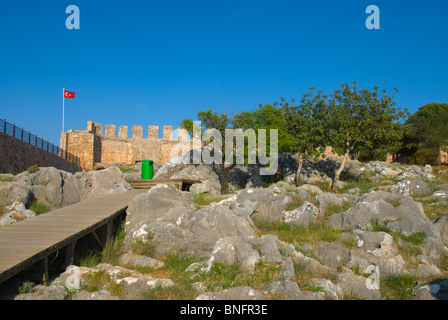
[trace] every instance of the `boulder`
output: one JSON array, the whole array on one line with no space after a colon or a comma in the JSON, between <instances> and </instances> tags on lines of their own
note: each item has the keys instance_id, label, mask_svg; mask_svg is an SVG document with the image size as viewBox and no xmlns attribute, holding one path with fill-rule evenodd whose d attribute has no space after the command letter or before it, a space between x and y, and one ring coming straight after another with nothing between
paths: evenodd
<instances>
[{"instance_id":1,"label":"boulder","mask_svg":"<svg viewBox=\"0 0 448 320\"><path fill-rule=\"evenodd\" d=\"M55 209L74 204L81 200L81 190L82 184L73 174L51 167L42 167L36 172L31 174L26 171L16 176L15 181L21 184L29 187L34 196L41 204L45 205L51 209Z\"/></svg>"},{"instance_id":2,"label":"boulder","mask_svg":"<svg viewBox=\"0 0 448 320\"><path fill-rule=\"evenodd\" d=\"M72 300L121 300L119 297L113 296L112 297L111 293L106 290L102 290L93 292L87 292L83 290L74 294L72 297Z\"/></svg>"},{"instance_id":3,"label":"boulder","mask_svg":"<svg viewBox=\"0 0 448 320\"><path fill-rule=\"evenodd\" d=\"M63 300L67 297L68 293L64 286L48 286L38 285L33 288L33 292L30 293L20 294L15 297L14 300Z\"/></svg>"},{"instance_id":4,"label":"boulder","mask_svg":"<svg viewBox=\"0 0 448 320\"><path fill-rule=\"evenodd\" d=\"M207 292L200 295L195 300L266 300L268 299L265 295L258 291L250 287L246 286L240 286L234 287L223 291L217 292Z\"/></svg>"},{"instance_id":5,"label":"boulder","mask_svg":"<svg viewBox=\"0 0 448 320\"><path fill-rule=\"evenodd\" d=\"M81 199L83 200L97 197L114 193L125 192L132 189L129 183L125 181L124 177L121 171L118 167L111 166L104 170L81 172L76 173L75 176L79 181L81 185Z\"/></svg>"},{"instance_id":6,"label":"boulder","mask_svg":"<svg viewBox=\"0 0 448 320\"><path fill-rule=\"evenodd\" d=\"M187 165L181 170L177 172L172 175L171 179L185 179L200 180L203 182L193 184L190 188L190 192L196 193L215 194L213 195L221 194L221 186L220 181L218 175L212 166L204 165L195 166L193 165Z\"/></svg>"},{"instance_id":7,"label":"boulder","mask_svg":"<svg viewBox=\"0 0 448 320\"><path fill-rule=\"evenodd\" d=\"M0 182L0 206L9 205L16 201L18 201L28 206L34 199L34 195L31 191L29 187L21 184L17 182Z\"/></svg>"},{"instance_id":8,"label":"boulder","mask_svg":"<svg viewBox=\"0 0 448 320\"><path fill-rule=\"evenodd\" d=\"M344 292L346 294L350 295L366 300L381 300L382 296L379 287L371 286L367 285L369 279L362 276L355 275L352 271L342 266L342 272L338 274L338 284Z\"/></svg>"},{"instance_id":9,"label":"boulder","mask_svg":"<svg viewBox=\"0 0 448 320\"><path fill-rule=\"evenodd\" d=\"M236 236L230 237L222 238L216 242L215 246L212 251L211 258L209 263L214 262L218 262L223 263L228 265L232 265L237 263L244 269L252 271L254 270L256 264L259 262L260 256L259 252L249 243L242 238L243 237Z\"/></svg>"},{"instance_id":10,"label":"boulder","mask_svg":"<svg viewBox=\"0 0 448 320\"><path fill-rule=\"evenodd\" d=\"M437 229L431 222L425 214L422 205L414 200L409 196L404 196L382 191L377 191L366 194L360 197L348 211L333 214L329 219L327 223L331 227L339 229L364 228L370 227L372 222L390 228L391 230L400 231L405 235L409 235L416 232L424 232L426 237L426 244L434 249L440 247L441 243L440 235Z\"/></svg>"},{"instance_id":11,"label":"boulder","mask_svg":"<svg viewBox=\"0 0 448 320\"><path fill-rule=\"evenodd\" d=\"M310 202L306 201L305 203L298 208L290 211L283 211L284 219L283 217L284 222L292 225L301 226L307 226L316 220L320 213L318 208Z\"/></svg>"},{"instance_id":12,"label":"boulder","mask_svg":"<svg viewBox=\"0 0 448 320\"><path fill-rule=\"evenodd\" d=\"M8 206L6 206L3 210L4 213L3 216L0 216L0 227L5 226L3 225L14 223L18 221L19 221L36 216L35 212L30 210L26 209L24 204L19 201L15 201L12 205Z\"/></svg>"},{"instance_id":13,"label":"boulder","mask_svg":"<svg viewBox=\"0 0 448 320\"><path fill-rule=\"evenodd\" d=\"M358 195L354 194L337 194L326 192L324 193L318 194L316 197L316 201L319 206L319 210L321 214L325 214L329 206L334 205L340 206L341 207L346 203L352 202L356 201L359 197Z\"/></svg>"},{"instance_id":14,"label":"boulder","mask_svg":"<svg viewBox=\"0 0 448 320\"><path fill-rule=\"evenodd\" d=\"M231 208L242 206L247 207L249 201L255 204L253 207L254 211L250 215L252 219L256 220L272 222L281 222L283 219L283 213L287 205L291 200L291 198L281 194L277 194L270 189L247 189L238 194L234 206Z\"/></svg>"},{"instance_id":15,"label":"boulder","mask_svg":"<svg viewBox=\"0 0 448 320\"><path fill-rule=\"evenodd\" d=\"M387 190L395 194L404 195L423 195L431 193L431 189L430 185L425 182L417 180L405 180L400 182L395 185L388 187Z\"/></svg>"},{"instance_id":16,"label":"boulder","mask_svg":"<svg viewBox=\"0 0 448 320\"><path fill-rule=\"evenodd\" d=\"M442 241L445 246L448 246L448 212L438 218L434 221L434 226L436 227L440 234L441 238Z\"/></svg>"},{"instance_id":17,"label":"boulder","mask_svg":"<svg viewBox=\"0 0 448 320\"><path fill-rule=\"evenodd\" d=\"M298 187L297 188L301 190L305 190L307 192L312 195L317 195L323 193L323 191L317 186L309 184L304 184Z\"/></svg>"},{"instance_id":18,"label":"boulder","mask_svg":"<svg viewBox=\"0 0 448 320\"><path fill-rule=\"evenodd\" d=\"M246 218L239 216L225 204L213 203L196 211L190 193L180 191L169 185L157 185L144 194L138 196L131 201L128 207L125 228L127 234L125 238L125 247L131 251L133 242L138 239L145 241L150 241L154 249L154 257L164 257L172 251L188 253L198 257L208 256L213 250L217 241L222 238L239 236L246 240L254 239L256 236L250 224Z\"/></svg>"},{"instance_id":19,"label":"boulder","mask_svg":"<svg viewBox=\"0 0 448 320\"><path fill-rule=\"evenodd\" d=\"M122 265L134 267L143 267L160 268L164 266L164 262L150 257L135 254L131 253L126 253L119 257L119 263Z\"/></svg>"},{"instance_id":20,"label":"boulder","mask_svg":"<svg viewBox=\"0 0 448 320\"><path fill-rule=\"evenodd\" d=\"M416 288L413 292L411 300L448 300L448 280L441 280L443 281L438 281L425 285L421 285Z\"/></svg>"}]
</instances>

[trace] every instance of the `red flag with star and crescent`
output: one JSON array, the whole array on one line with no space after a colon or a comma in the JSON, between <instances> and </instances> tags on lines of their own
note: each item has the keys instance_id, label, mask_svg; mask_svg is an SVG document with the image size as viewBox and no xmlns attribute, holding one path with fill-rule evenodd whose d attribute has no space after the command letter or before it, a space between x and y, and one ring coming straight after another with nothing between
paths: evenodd
<instances>
[{"instance_id":1,"label":"red flag with star and crescent","mask_svg":"<svg viewBox=\"0 0 448 320\"><path fill-rule=\"evenodd\" d=\"M75 92L71 92L64 89L64 96L65 98L69 98L71 99L75 97Z\"/></svg>"}]
</instances>

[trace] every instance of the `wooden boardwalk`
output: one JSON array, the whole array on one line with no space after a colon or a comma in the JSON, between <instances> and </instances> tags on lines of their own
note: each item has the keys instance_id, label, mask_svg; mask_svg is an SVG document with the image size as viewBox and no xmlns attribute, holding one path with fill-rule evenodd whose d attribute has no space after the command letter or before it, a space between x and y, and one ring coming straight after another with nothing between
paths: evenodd
<instances>
[{"instance_id":1,"label":"wooden boardwalk","mask_svg":"<svg viewBox=\"0 0 448 320\"><path fill-rule=\"evenodd\" d=\"M104 244L96 232L100 228L107 228L107 236L110 235L113 220L123 214L129 203L134 197L148 191L143 189L113 194L83 201L76 204L59 209L0 228L0 284L6 280L36 263L42 261L45 268L44 274L48 276L48 255L64 248L66 255L66 265L72 263L76 241L89 234L93 235L97 242Z\"/></svg>"},{"instance_id":2,"label":"wooden boardwalk","mask_svg":"<svg viewBox=\"0 0 448 320\"><path fill-rule=\"evenodd\" d=\"M149 189L154 186L158 184L168 184L172 185L181 190L189 190L190 186L195 183L199 183L203 182L201 180L183 179L132 179L127 181L132 185L133 189Z\"/></svg>"}]
</instances>

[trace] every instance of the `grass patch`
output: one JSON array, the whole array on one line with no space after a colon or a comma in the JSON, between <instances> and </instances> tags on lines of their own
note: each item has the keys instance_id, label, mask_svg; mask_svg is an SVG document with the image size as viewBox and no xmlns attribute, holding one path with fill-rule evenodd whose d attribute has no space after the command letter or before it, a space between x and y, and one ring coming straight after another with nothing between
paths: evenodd
<instances>
[{"instance_id":1,"label":"grass patch","mask_svg":"<svg viewBox=\"0 0 448 320\"><path fill-rule=\"evenodd\" d=\"M239 264L228 265L221 263L214 263L211 268L210 272L206 274L200 275L197 279L205 284L208 289L211 290L218 288L223 289L239 286L250 286L256 289L261 287L264 284L271 283L277 279L280 273L281 264L268 263L261 261L257 263L253 272L249 272L246 270L241 268Z\"/></svg>"},{"instance_id":2,"label":"grass patch","mask_svg":"<svg viewBox=\"0 0 448 320\"><path fill-rule=\"evenodd\" d=\"M399 201L396 199L389 199L391 200L386 200L386 202L387 202L393 206L394 207L399 207L400 205Z\"/></svg>"},{"instance_id":3,"label":"grass patch","mask_svg":"<svg viewBox=\"0 0 448 320\"><path fill-rule=\"evenodd\" d=\"M86 257L81 258L79 264L81 266L87 267L91 268L101 263L108 263L112 265L119 265L119 257L123 254L122 247L124 239L126 234L124 228L124 223L122 223L119 228L116 236L109 240L106 244L101 252L93 251Z\"/></svg>"},{"instance_id":4,"label":"grass patch","mask_svg":"<svg viewBox=\"0 0 448 320\"><path fill-rule=\"evenodd\" d=\"M412 291L416 285L416 276L408 274L404 274L397 276L391 276L380 280L380 289L383 299L390 300L410 300Z\"/></svg>"},{"instance_id":5,"label":"grass patch","mask_svg":"<svg viewBox=\"0 0 448 320\"><path fill-rule=\"evenodd\" d=\"M24 281L20 286L18 289L18 294L23 294L32 293L34 291L35 283L30 281Z\"/></svg>"},{"instance_id":6,"label":"grass patch","mask_svg":"<svg viewBox=\"0 0 448 320\"><path fill-rule=\"evenodd\" d=\"M39 201L37 200L32 200L34 201L30 204L28 209L34 211L36 214L37 215L43 214L50 211L50 208L47 206L43 204L39 203Z\"/></svg>"},{"instance_id":7,"label":"grass patch","mask_svg":"<svg viewBox=\"0 0 448 320\"><path fill-rule=\"evenodd\" d=\"M139 255L148 256L152 256L154 252L154 247L151 245L152 235L150 234L149 233L145 241L141 239L137 239L132 245L132 251L137 254Z\"/></svg>"},{"instance_id":8,"label":"grass patch","mask_svg":"<svg viewBox=\"0 0 448 320\"><path fill-rule=\"evenodd\" d=\"M418 246L423 244L425 240L426 236L427 235L423 232L416 232L407 236L403 235L401 235L401 237L404 241L409 243L415 246Z\"/></svg>"},{"instance_id":9,"label":"grass patch","mask_svg":"<svg viewBox=\"0 0 448 320\"><path fill-rule=\"evenodd\" d=\"M303 205L305 201L303 199L296 195L291 195L292 201L288 203L285 209L286 211L290 211L298 208Z\"/></svg>"},{"instance_id":10,"label":"grass patch","mask_svg":"<svg viewBox=\"0 0 448 320\"><path fill-rule=\"evenodd\" d=\"M399 182L399 180L395 178L392 179L385 177L376 181L372 181L362 175L361 177L357 178L350 178L343 181L347 183L343 188L339 189L339 193L345 193L349 190L355 188L359 188L361 191L360 195L370 192L368 191L373 188L375 190L380 190L380 187L383 187L387 185L395 184Z\"/></svg>"},{"instance_id":11,"label":"grass patch","mask_svg":"<svg viewBox=\"0 0 448 320\"><path fill-rule=\"evenodd\" d=\"M414 246L419 246L425 243L426 234L423 232L416 232L409 235L404 235L402 232L393 230L386 226L382 225L381 225L376 221L371 220L373 221L370 222L371 228L370 226L369 231L378 232L384 232L389 233L393 237L395 242L397 242L397 240L401 239L407 243Z\"/></svg>"},{"instance_id":12,"label":"grass patch","mask_svg":"<svg viewBox=\"0 0 448 320\"><path fill-rule=\"evenodd\" d=\"M127 173L138 172L138 170L134 168L120 168L121 172L123 173Z\"/></svg>"},{"instance_id":13,"label":"grass patch","mask_svg":"<svg viewBox=\"0 0 448 320\"><path fill-rule=\"evenodd\" d=\"M318 222L312 223L308 226L293 226L286 223L273 223L262 221L255 221L255 224L262 234L274 233L281 240L285 242L292 243L314 242L321 241L332 242L336 240L340 234L344 232L344 230L336 230L322 222Z\"/></svg>"},{"instance_id":14,"label":"grass patch","mask_svg":"<svg viewBox=\"0 0 448 320\"><path fill-rule=\"evenodd\" d=\"M14 181L14 177L0 177L0 182L12 182Z\"/></svg>"},{"instance_id":15,"label":"grass patch","mask_svg":"<svg viewBox=\"0 0 448 320\"><path fill-rule=\"evenodd\" d=\"M123 283L117 284L110 276L107 272L103 270L99 270L99 271L91 273L85 274L83 277L86 282L82 287L81 290L84 290L88 292L95 292L101 290L105 287L111 294L111 295L119 297L121 299L125 299L125 292Z\"/></svg>"},{"instance_id":16,"label":"grass patch","mask_svg":"<svg viewBox=\"0 0 448 320\"><path fill-rule=\"evenodd\" d=\"M39 169L38 165L36 164L32 166L27 169L28 173L31 174L36 173Z\"/></svg>"},{"instance_id":17,"label":"grass patch","mask_svg":"<svg viewBox=\"0 0 448 320\"><path fill-rule=\"evenodd\" d=\"M199 259L186 255L180 255L176 253L167 257L164 262L164 266L158 270L169 274L169 278L176 284L170 287L158 287L148 290L142 295L142 299L149 300L194 300L198 294L194 287L194 282L201 282L205 287L207 291L225 290L232 287L241 286L250 286L256 289L261 289L262 285L271 283L278 278L281 264L271 264L260 261L255 267L254 272L249 272L237 264L231 265L220 263L214 263L208 273L200 274L195 274L195 272L185 272L186 268L192 264L199 261Z\"/></svg>"},{"instance_id":18,"label":"grass patch","mask_svg":"<svg viewBox=\"0 0 448 320\"><path fill-rule=\"evenodd\" d=\"M208 205L214 202L219 202L224 199L220 196L211 196L213 195L206 196L205 194L199 193L201 194L193 193L192 194L194 203L199 207L203 207Z\"/></svg>"},{"instance_id":19,"label":"grass patch","mask_svg":"<svg viewBox=\"0 0 448 320\"><path fill-rule=\"evenodd\" d=\"M439 265L439 269L443 270L444 271L448 272L448 256L444 254L442 254L440 258Z\"/></svg>"}]
</instances>

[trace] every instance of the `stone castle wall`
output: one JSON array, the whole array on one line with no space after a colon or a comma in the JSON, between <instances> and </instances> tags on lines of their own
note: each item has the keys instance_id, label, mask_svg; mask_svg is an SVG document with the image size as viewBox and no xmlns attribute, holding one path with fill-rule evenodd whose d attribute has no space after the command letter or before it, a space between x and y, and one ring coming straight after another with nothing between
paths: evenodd
<instances>
[{"instance_id":1,"label":"stone castle wall","mask_svg":"<svg viewBox=\"0 0 448 320\"><path fill-rule=\"evenodd\" d=\"M159 130L159 126L148 126L147 138L143 138L143 126L132 126L132 136L129 138L129 130L127 126L121 126L117 129L115 125L106 125L103 131L103 125L92 121L88 121L87 126L87 130L70 130L61 134L61 148L65 148L69 152L79 157L85 170L92 170L96 164L102 164L119 163L132 164L144 160L153 160L155 164L161 165L169 160L174 146L182 152L192 149L192 143L188 138L188 134L186 130L182 128L178 127L178 140L173 140L173 126L163 126L163 133L162 138L158 138Z\"/></svg>"},{"instance_id":2,"label":"stone castle wall","mask_svg":"<svg viewBox=\"0 0 448 320\"><path fill-rule=\"evenodd\" d=\"M0 133L0 173L11 173L16 174L25 171L30 167L36 165L40 167L46 167L50 166L69 172L74 173L83 170L80 166L64 159L57 155L42 149L3 133Z\"/></svg>"}]
</instances>

